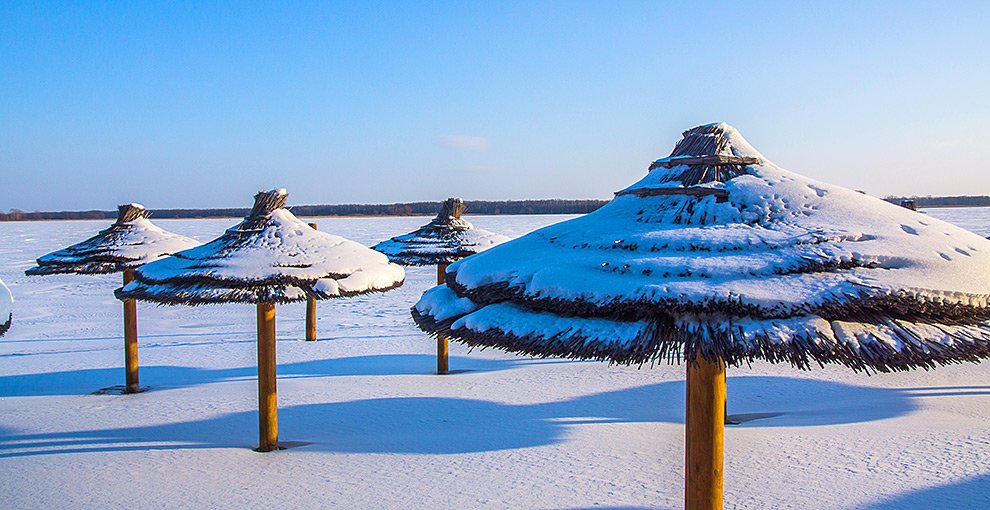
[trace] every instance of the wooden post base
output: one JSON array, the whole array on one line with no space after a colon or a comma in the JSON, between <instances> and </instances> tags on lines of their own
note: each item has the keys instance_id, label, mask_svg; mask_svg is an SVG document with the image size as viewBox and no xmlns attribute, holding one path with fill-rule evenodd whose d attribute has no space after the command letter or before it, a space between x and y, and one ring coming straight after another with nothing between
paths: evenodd
<instances>
[{"instance_id":1,"label":"wooden post base","mask_svg":"<svg viewBox=\"0 0 990 510\"><path fill-rule=\"evenodd\" d=\"M124 337L125 371L126 386L123 393L128 394L140 392L137 334L137 321L136 300L123 300ZM123 273L123 282L125 286L134 279L134 269L126 269Z\"/></svg>"},{"instance_id":2,"label":"wooden post base","mask_svg":"<svg viewBox=\"0 0 990 510\"><path fill-rule=\"evenodd\" d=\"M437 337L437 374L444 375L449 373L449 340L445 337ZM444 263L437 264L437 285L441 285L445 284L445 275L448 264Z\"/></svg>"},{"instance_id":3,"label":"wooden post base","mask_svg":"<svg viewBox=\"0 0 990 510\"><path fill-rule=\"evenodd\" d=\"M721 510L723 506L723 460L725 405L725 364L720 360L712 362L699 356L694 362L687 362L687 387L685 441L685 510Z\"/></svg>"},{"instance_id":4,"label":"wooden post base","mask_svg":"<svg viewBox=\"0 0 990 510\"><path fill-rule=\"evenodd\" d=\"M306 341L317 341L316 332L316 300L311 298L307 299L306 316Z\"/></svg>"},{"instance_id":5,"label":"wooden post base","mask_svg":"<svg viewBox=\"0 0 990 510\"><path fill-rule=\"evenodd\" d=\"M448 354L449 346L449 342L447 338L442 336L437 338L437 374L444 375L449 373Z\"/></svg>"},{"instance_id":6,"label":"wooden post base","mask_svg":"<svg viewBox=\"0 0 990 510\"><path fill-rule=\"evenodd\" d=\"M305 327L306 331L306 341L317 341L316 332L316 300L312 298L307 299L306 318L306 323ZM308 223L309 226L315 230L317 229L317 223Z\"/></svg>"},{"instance_id":7,"label":"wooden post base","mask_svg":"<svg viewBox=\"0 0 990 510\"><path fill-rule=\"evenodd\" d=\"M275 324L275 303L257 303L258 353L258 383L259 405L259 446L257 451L264 452L270 452L278 449L278 429L276 377Z\"/></svg>"}]
</instances>

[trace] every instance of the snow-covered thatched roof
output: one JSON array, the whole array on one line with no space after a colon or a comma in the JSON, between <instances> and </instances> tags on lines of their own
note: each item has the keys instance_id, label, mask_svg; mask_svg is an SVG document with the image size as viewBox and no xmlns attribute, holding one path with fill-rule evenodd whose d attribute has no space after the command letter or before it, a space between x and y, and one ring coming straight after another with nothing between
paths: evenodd
<instances>
[{"instance_id":1,"label":"snow-covered thatched roof","mask_svg":"<svg viewBox=\"0 0 990 510\"><path fill-rule=\"evenodd\" d=\"M149 213L142 205L133 203L118 206L118 219L114 224L89 239L63 249L48 254L37 259L38 266L25 271L27 275L38 275L72 273L92 274L120 272L126 269L136 267L199 244L193 239L163 230L148 219Z\"/></svg>"},{"instance_id":2,"label":"snow-covered thatched roof","mask_svg":"<svg viewBox=\"0 0 990 510\"><path fill-rule=\"evenodd\" d=\"M450 198L443 202L439 215L429 223L411 233L391 238L376 245L374 249L385 254L394 262L405 265L434 265L453 262L482 251L508 240L508 237L474 227L471 223L462 218L465 207L463 201L457 198Z\"/></svg>"},{"instance_id":3,"label":"snow-covered thatched roof","mask_svg":"<svg viewBox=\"0 0 990 510\"><path fill-rule=\"evenodd\" d=\"M141 267L135 273L135 280L116 292L118 299L136 299L168 304L184 304L191 305L234 302L273 302L282 303L305 300L309 297L323 299L384 291L400 286L405 278L401 266L389 263L386 256L350 240L314 229L298 219L284 207L288 194L284 188L256 194L254 208L244 220L213 241Z\"/></svg>"},{"instance_id":4,"label":"snow-covered thatched roof","mask_svg":"<svg viewBox=\"0 0 990 510\"><path fill-rule=\"evenodd\" d=\"M5 285L1 279L0 281L0 336L2 336L10 327L12 320L12 307L13 301L11 292Z\"/></svg>"},{"instance_id":5,"label":"snow-covered thatched roof","mask_svg":"<svg viewBox=\"0 0 990 510\"><path fill-rule=\"evenodd\" d=\"M536 231L448 267L445 284L427 291L412 311L418 325L430 333L447 335L471 345L491 346L536 355L602 359L622 363L720 357L731 365L757 358L806 368L812 363L841 363L858 370L888 371L990 357L990 240L933 218L845 188L816 181L775 166L751 146L728 124L710 124L686 131L671 156L656 161L645 178L618 193L610 203L593 213Z\"/></svg>"}]
</instances>

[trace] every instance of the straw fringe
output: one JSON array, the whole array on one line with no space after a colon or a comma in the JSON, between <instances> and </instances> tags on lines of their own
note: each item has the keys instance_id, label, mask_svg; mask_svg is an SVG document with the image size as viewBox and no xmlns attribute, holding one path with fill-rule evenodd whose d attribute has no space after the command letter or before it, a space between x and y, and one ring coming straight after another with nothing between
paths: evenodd
<instances>
[{"instance_id":1,"label":"straw fringe","mask_svg":"<svg viewBox=\"0 0 990 510\"><path fill-rule=\"evenodd\" d=\"M178 305L191 306L231 303L271 303L284 304L305 301L312 298L318 300L342 298L375 293L383 293L401 286L405 282L399 281L386 287L376 288L355 292L341 291L335 294L327 294L315 288L316 280L302 280L286 278L252 282L199 278L180 281L171 280L164 282L142 282L138 273L136 280L140 284L132 286L126 290L119 288L114 291L116 299L132 299L154 302L163 306L174 306Z\"/></svg>"},{"instance_id":2,"label":"straw fringe","mask_svg":"<svg viewBox=\"0 0 990 510\"><path fill-rule=\"evenodd\" d=\"M721 359L731 366L741 366L757 359L773 363L786 362L798 369L809 370L813 365L839 364L864 373L901 371L918 368L931 369L941 365L979 361L990 356L990 325L982 324L977 327L983 336L975 338L942 330L953 342L943 343L926 339L906 328L897 328L897 337L903 346L900 350L884 342L862 343L855 349L846 343L838 343L824 334L807 332L794 335L783 341L780 336L763 334L742 338L742 332L732 327L731 323L695 323L689 326L677 326L671 316L654 318L637 340L624 345L605 339L589 338L575 335L521 336L495 328L479 332L463 327L451 330L451 325L463 316L456 316L440 321L413 308L410 313L420 329L435 337L441 336L457 340L472 347L490 348L533 356L604 361L624 365L691 362L701 356L707 359ZM889 324L894 321L881 320L878 324Z\"/></svg>"},{"instance_id":3,"label":"straw fringe","mask_svg":"<svg viewBox=\"0 0 990 510\"><path fill-rule=\"evenodd\" d=\"M459 297L465 297L480 305L488 305L506 301L522 305L532 310L545 311L567 317L594 317L622 321L649 320L656 316L658 310L671 314L720 314L739 317L746 316L765 319L784 318L807 314L822 316L832 320L860 322L869 317L880 315L901 320L952 325L966 325L990 320L990 307L947 302L927 298L906 292L873 296L866 293L835 295L819 304L807 305L797 309L787 309L779 307L765 307L726 299L698 301L688 301L673 299L637 300L616 300L602 303L579 299L544 298L525 295L522 289L510 286L506 281L469 289L457 281L456 272L447 270L445 283ZM974 294L972 301L986 303L987 296Z\"/></svg>"}]
</instances>

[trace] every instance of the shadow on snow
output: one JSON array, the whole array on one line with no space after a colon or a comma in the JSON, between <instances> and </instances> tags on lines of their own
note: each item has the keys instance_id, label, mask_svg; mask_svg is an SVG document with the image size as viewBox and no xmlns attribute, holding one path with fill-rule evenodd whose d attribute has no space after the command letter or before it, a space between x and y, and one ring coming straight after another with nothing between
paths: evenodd
<instances>
[{"instance_id":1,"label":"shadow on snow","mask_svg":"<svg viewBox=\"0 0 990 510\"><path fill-rule=\"evenodd\" d=\"M914 491L869 505L868 508L879 510L889 510L909 508L927 509L948 508L990 508L990 475L984 474L953 483Z\"/></svg>"},{"instance_id":2,"label":"shadow on snow","mask_svg":"<svg viewBox=\"0 0 990 510\"><path fill-rule=\"evenodd\" d=\"M280 435L283 442L301 444L305 450L348 453L453 454L495 451L563 443L570 426L618 423L684 423L684 381L673 381L576 397L570 400L521 405L462 398L420 397L396 397L288 406L279 409ZM740 427L817 426L865 422L905 416L917 408L916 399L925 397L990 395L990 387L967 387L957 394L952 388L913 388L908 390L862 387L820 380L786 377L746 376L729 378L730 413L763 413L775 416L748 422ZM257 413L252 411L227 414L193 421L134 427L19 435L5 429L0 439L0 458L67 453L250 447L257 433ZM394 355L348 358L288 364L280 368L285 377L311 377L357 375L423 374L434 358L426 355ZM185 378L192 384L254 375L253 369L200 370L167 368L171 379ZM473 369L499 370L539 360L484 360L463 358L458 363Z\"/></svg>"},{"instance_id":3,"label":"shadow on snow","mask_svg":"<svg viewBox=\"0 0 990 510\"><path fill-rule=\"evenodd\" d=\"M279 379L339 376L370 376L425 375L432 374L436 369L436 356L423 354L388 354L314 360L292 363L280 363L277 368ZM91 393L100 388L124 382L124 369L120 367L0 376L0 397L29 396L78 395ZM185 387L236 380L253 379L257 378L257 366L214 369L208 369L178 366L150 366L140 367L141 383L152 390ZM524 359L514 360L489 360L472 357L455 357L450 358L452 366L458 368L457 372L487 372L501 370L532 363L552 363L553 361Z\"/></svg>"}]
</instances>

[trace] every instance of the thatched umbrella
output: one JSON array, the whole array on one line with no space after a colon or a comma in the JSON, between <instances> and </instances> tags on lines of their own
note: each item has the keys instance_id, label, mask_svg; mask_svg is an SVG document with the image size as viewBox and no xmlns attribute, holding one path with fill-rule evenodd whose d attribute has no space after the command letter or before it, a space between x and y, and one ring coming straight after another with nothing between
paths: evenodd
<instances>
[{"instance_id":1,"label":"thatched umbrella","mask_svg":"<svg viewBox=\"0 0 990 510\"><path fill-rule=\"evenodd\" d=\"M257 306L260 424L260 452L278 449L275 367L275 304L303 301L308 298L329 299L390 290L403 284L404 272L400 266L389 263L387 257L355 242L311 228L283 207L289 194L283 189L257 193L251 213L240 223L209 243L141 267L135 273L135 280L116 291L117 298L145 300L167 305L193 305L231 303L251 303Z\"/></svg>"},{"instance_id":2,"label":"thatched umbrella","mask_svg":"<svg viewBox=\"0 0 990 510\"><path fill-rule=\"evenodd\" d=\"M102 274L122 272L124 285L132 280L134 269L144 264L197 245L197 241L162 229L148 219L150 213L140 204L133 203L118 206L118 218L111 226L85 241L45 255L37 259L38 266L25 271L27 275L78 274ZM136 393L140 391L138 369L137 322L136 303L131 299L123 302L124 316L124 342L126 383L124 393Z\"/></svg>"},{"instance_id":3,"label":"thatched umbrella","mask_svg":"<svg viewBox=\"0 0 990 510\"><path fill-rule=\"evenodd\" d=\"M653 162L647 177L622 191L607 205L586 216L553 225L449 266L445 285L427 291L411 312L421 328L435 335L449 336L473 346L490 346L531 355L597 359L629 365L685 359L687 368L686 461L686 508L721 508L724 369L757 360L789 363L800 369L834 362L864 372L886 372L985 359L990 353L990 241L949 224L866 195L790 173L769 162L727 124L711 124L688 130L670 156Z\"/></svg>"},{"instance_id":4,"label":"thatched umbrella","mask_svg":"<svg viewBox=\"0 0 990 510\"><path fill-rule=\"evenodd\" d=\"M477 228L461 217L466 209L464 202L458 198L449 198L442 203L438 216L427 224L410 233L395 237L377 244L374 249L387 255L392 262L409 266L422 266L437 265L437 285L443 284L447 266L451 263L509 240L508 237ZM448 339L442 335L437 337L437 374L447 374L449 369L448 358Z\"/></svg>"},{"instance_id":5,"label":"thatched umbrella","mask_svg":"<svg viewBox=\"0 0 990 510\"><path fill-rule=\"evenodd\" d=\"M10 328L12 321L12 309L13 301L11 292L5 285L1 279L0 282L0 322L0 336L2 336Z\"/></svg>"}]
</instances>

